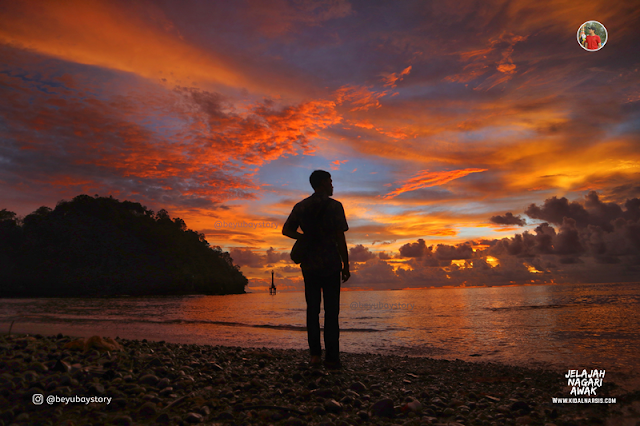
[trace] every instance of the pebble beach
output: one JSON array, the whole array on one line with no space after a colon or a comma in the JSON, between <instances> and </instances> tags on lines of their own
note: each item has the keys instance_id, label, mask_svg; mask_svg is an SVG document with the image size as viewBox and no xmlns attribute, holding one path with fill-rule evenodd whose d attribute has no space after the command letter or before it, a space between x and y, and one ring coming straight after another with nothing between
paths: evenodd
<instances>
[{"instance_id":1,"label":"pebble beach","mask_svg":"<svg viewBox=\"0 0 640 426\"><path fill-rule=\"evenodd\" d=\"M569 397L563 372L487 363L367 354L341 353L342 369L336 370L309 366L308 350L253 348L169 343L158 341L111 339L97 336L82 339L60 334L56 336L26 335L0 335L0 425L153 425L157 424L312 425L541 425L636 424L640 392L627 393L612 382L605 383L597 394L618 399L615 404L553 404L552 397ZM47 402L56 399L75 398L73 402Z\"/></svg>"}]
</instances>

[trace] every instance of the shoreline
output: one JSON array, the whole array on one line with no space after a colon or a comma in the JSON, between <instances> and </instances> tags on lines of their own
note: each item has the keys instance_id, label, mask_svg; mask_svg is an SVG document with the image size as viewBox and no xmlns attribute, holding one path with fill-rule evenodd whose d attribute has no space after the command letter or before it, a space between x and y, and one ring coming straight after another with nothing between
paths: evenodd
<instances>
[{"instance_id":1,"label":"shoreline","mask_svg":"<svg viewBox=\"0 0 640 426\"><path fill-rule=\"evenodd\" d=\"M557 371L489 363L377 354L341 353L342 370L309 367L308 350L169 343L157 341L100 338L78 339L70 336L0 335L0 419L6 424L59 424L63 422L102 424L193 424L201 423L314 425L387 424L429 425L450 422L454 424L584 424L624 416L627 405L640 399L640 392L626 393L615 382L605 380L597 396L618 398L616 404L596 404L552 403L552 397L571 398L565 377ZM82 396L111 397L109 405L103 402L33 405L32 394L63 397Z\"/></svg>"},{"instance_id":2,"label":"shoreline","mask_svg":"<svg viewBox=\"0 0 640 426\"><path fill-rule=\"evenodd\" d=\"M0 294L0 299L102 299L135 298L170 297L193 296L225 296L249 294L252 292L243 291L245 292L233 293L224 293L220 294L216 293L177 293L155 294L116 294L108 295L104 294L88 295L47 295L43 296L19 294L20 295L12 294Z\"/></svg>"},{"instance_id":3,"label":"shoreline","mask_svg":"<svg viewBox=\"0 0 640 426\"><path fill-rule=\"evenodd\" d=\"M434 351L426 352L409 347L395 351L384 351L371 348L365 349L354 349L341 344L342 348L341 353L363 354L417 358L429 358L441 360L460 360L473 363L487 363L552 371L559 375L566 374L568 370L579 368L585 368L589 370L596 368L606 369L606 381L614 382L626 392L640 391L640 371L633 370L632 367L613 366L606 362L574 362L566 355L553 360L543 360L531 356L526 362L521 359L500 358L481 353L475 354L450 352L444 353ZM215 339L205 338L201 335L186 333L179 335L166 335L155 330L136 330L132 332L122 326L116 328L110 327L98 327L94 326L82 328L70 327L60 323L51 324L47 323L22 323L17 321L13 329L13 334L45 335L53 335L58 333L77 338L84 338L96 335L133 340L164 341L168 343L179 344L217 345L227 347L241 347L245 348L264 347L275 349L307 349L306 338L306 331L300 330L301 334L295 345L283 345L276 340L267 342L263 341L257 344L252 344L236 339L219 338ZM11 323L0 323L0 335L7 332ZM216 335L213 329L211 335Z\"/></svg>"},{"instance_id":4,"label":"shoreline","mask_svg":"<svg viewBox=\"0 0 640 426\"><path fill-rule=\"evenodd\" d=\"M0 294L0 299L44 299L48 298L55 299L81 298L90 299L133 298L144 297L166 297L189 296L227 296L247 294L257 294L268 293L269 285L250 288L248 284L244 292L232 293L177 293L155 294L124 294L102 295L65 295L57 296L49 295L45 296L29 295ZM640 281L630 281L626 282L587 282L583 283L563 282L557 283L539 282L533 283L527 282L515 284L481 285L448 286L408 287L393 289L382 289L367 287L342 287L341 292L376 292L399 291L452 289L478 289L537 286L592 285L614 284L619 285L636 284L640 284ZM304 292L304 289L293 290L283 289L278 289L278 293L297 293Z\"/></svg>"}]
</instances>

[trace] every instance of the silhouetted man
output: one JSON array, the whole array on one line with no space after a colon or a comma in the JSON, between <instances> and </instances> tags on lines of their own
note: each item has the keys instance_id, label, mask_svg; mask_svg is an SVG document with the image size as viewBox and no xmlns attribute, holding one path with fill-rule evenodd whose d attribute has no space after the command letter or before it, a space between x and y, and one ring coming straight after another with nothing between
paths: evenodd
<instances>
[{"instance_id":1,"label":"silhouetted man","mask_svg":"<svg viewBox=\"0 0 640 426\"><path fill-rule=\"evenodd\" d=\"M305 296L307 304L307 328L311 359L309 364L318 366L321 362L320 327L319 320L321 297L321 289L324 296L325 324L324 323L325 363L326 368L341 368L339 353L339 325L338 321L341 279L346 282L350 276L347 246L344 232L349 230L342 204L329 197L334 194L331 176L327 171L317 170L310 175L310 182L315 192L309 197L296 204L283 227L283 234L293 239L306 238L310 241L308 253L301 264L305 285ZM302 234L297 231L299 226L303 230Z\"/></svg>"}]
</instances>

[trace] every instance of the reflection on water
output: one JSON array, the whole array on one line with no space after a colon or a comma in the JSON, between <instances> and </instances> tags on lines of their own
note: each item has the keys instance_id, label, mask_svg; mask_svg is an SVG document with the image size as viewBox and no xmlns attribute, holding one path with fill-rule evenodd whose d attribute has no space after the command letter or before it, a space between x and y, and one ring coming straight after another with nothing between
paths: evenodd
<instances>
[{"instance_id":1,"label":"reflection on water","mask_svg":"<svg viewBox=\"0 0 640 426\"><path fill-rule=\"evenodd\" d=\"M640 297L639 284L620 284L528 286L388 291L342 292L341 297L341 350L348 352L367 352L489 361L550 368L597 369L638 372L637 352L640 347ZM305 330L306 306L303 292L283 293L273 297L265 293L240 295L95 299L0 299L0 326L4 333L14 319L13 331L48 334L62 333L83 336L97 334L114 337L162 340L175 342L307 349Z\"/></svg>"}]
</instances>

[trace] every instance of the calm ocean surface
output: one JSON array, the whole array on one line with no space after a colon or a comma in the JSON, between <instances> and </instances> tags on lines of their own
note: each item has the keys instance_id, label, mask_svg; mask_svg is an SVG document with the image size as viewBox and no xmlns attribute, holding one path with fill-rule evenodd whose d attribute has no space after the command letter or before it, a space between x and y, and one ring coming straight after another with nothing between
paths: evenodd
<instances>
[{"instance_id":1,"label":"calm ocean surface","mask_svg":"<svg viewBox=\"0 0 640 426\"><path fill-rule=\"evenodd\" d=\"M340 335L341 351L348 352L392 354L473 361L487 361L560 370L577 369L605 369L609 377L639 389L640 355L640 283L565 285L385 291L345 291L341 292ZM222 296L152 297L100 299L67 298L61 299L0 299L0 333L7 333L12 320L14 333L67 334L77 336L97 335L135 339L164 340L169 342L308 349L306 333L306 306L303 292L283 292L274 296L264 293Z\"/></svg>"}]
</instances>

